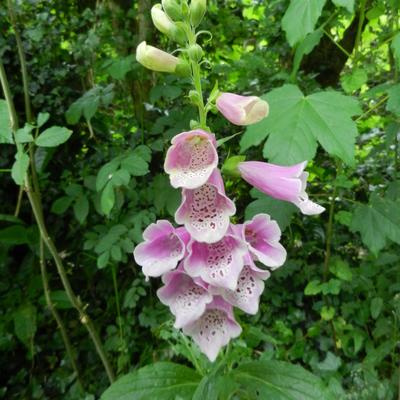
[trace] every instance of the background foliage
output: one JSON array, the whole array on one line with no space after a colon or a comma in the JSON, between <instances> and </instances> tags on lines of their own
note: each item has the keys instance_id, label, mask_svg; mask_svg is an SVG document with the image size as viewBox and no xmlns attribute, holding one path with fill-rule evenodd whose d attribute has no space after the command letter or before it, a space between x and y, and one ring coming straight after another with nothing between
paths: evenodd
<instances>
[{"instance_id":1,"label":"background foliage","mask_svg":"<svg viewBox=\"0 0 400 400\"><path fill-rule=\"evenodd\" d=\"M304 218L289 204L279 203L250 188L242 181L226 177L227 193L238 207L237 223L259 212L268 212L281 224L289 261L269 278L257 316L237 315L245 330L226 355L228 365L238 365L234 375L222 375L216 370L204 379L189 368L196 361L204 371L212 367L172 325L170 313L156 298L157 283L146 282L132 258L133 247L140 242L143 229L157 218L172 218L181 196L170 186L161 166L171 138L187 128L195 113L186 96L191 82L171 76L147 72L135 61L134 50L142 39L172 51L172 44L159 37L149 23L151 0L69 1L11 1L15 22L7 5L0 8L0 55L10 84L21 127L16 136L22 145L36 141L35 164L41 189L44 217L74 290L97 327L114 370L119 377L151 363L161 362L141 370L142 375L167 372L184 382L181 398L191 397L201 381L194 398L229 398L224 388L233 387L239 399L242 382L251 387L255 375L273 382L283 360L301 365L321 378L339 399L388 400L398 398L400 293L400 92L399 73L400 63L399 0L348 0L234 1L210 0L202 28L212 31L212 41L202 41L211 65L203 84L208 94L217 80L221 90L262 96L271 104L270 116L222 145L221 160L237 154L284 165L310 159L310 195L328 210L318 218ZM109 383L97 354L60 281L50 254L45 254L52 303L65 326L77 364L79 379L65 350L62 333L47 306L39 262L41 250L39 234L26 194L17 190L26 161L22 155L13 168L15 152L5 101L0 99L1 184L0 245L0 399L93 399L105 391ZM19 32L26 59L33 120L26 113L15 31ZM304 371L292 370L304 386L304 399L320 399L317 387ZM217 114L208 121L219 139L238 132ZM248 398L273 396L267 383ZM105 393L104 399L119 398L112 390ZM158 396L153 385L143 396ZM253 360L262 360L262 369L252 367ZM136 378L127 377L126 382L134 388ZM300 384L289 380L288 387Z\"/></svg>"}]
</instances>

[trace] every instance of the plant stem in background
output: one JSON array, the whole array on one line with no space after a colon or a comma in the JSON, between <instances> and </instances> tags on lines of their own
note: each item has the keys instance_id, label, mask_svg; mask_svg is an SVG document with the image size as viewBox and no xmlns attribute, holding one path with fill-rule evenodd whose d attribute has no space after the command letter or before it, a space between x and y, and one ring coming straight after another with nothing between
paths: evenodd
<instances>
[{"instance_id":1,"label":"plant stem in background","mask_svg":"<svg viewBox=\"0 0 400 400\"><path fill-rule=\"evenodd\" d=\"M46 303L48 308L56 321L62 337L66 351L72 367L76 375L77 379L77 383L81 394L84 393L82 382L77 365L75 359L73 349L66 329L60 315L57 310L51 298L51 293L49 285L49 281L47 272L46 263L44 252L44 243L42 239L40 239L40 267L43 286Z\"/></svg>"},{"instance_id":2,"label":"plant stem in background","mask_svg":"<svg viewBox=\"0 0 400 400\"><path fill-rule=\"evenodd\" d=\"M363 30L363 26L365 18L366 0L361 0L360 3L360 15L358 24L357 31L356 39L354 49L355 49L353 62L356 66L359 57L360 51L361 42L361 38Z\"/></svg>"}]
</instances>

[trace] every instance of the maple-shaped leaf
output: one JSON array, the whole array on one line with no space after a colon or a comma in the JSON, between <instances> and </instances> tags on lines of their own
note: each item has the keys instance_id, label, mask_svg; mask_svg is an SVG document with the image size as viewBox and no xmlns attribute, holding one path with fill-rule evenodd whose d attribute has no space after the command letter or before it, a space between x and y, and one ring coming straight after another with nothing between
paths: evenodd
<instances>
[{"instance_id":1,"label":"maple-shaped leaf","mask_svg":"<svg viewBox=\"0 0 400 400\"><path fill-rule=\"evenodd\" d=\"M334 91L324 91L305 96L296 85L286 85L274 90L261 97L269 103L270 113L268 117L258 123L248 127L240 142L242 152L248 148L259 144L268 137L264 147L264 156L274 163L281 164L293 164L307 160L311 160L315 155L318 142L330 154L338 157L349 165L354 165L355 139L357 135L356 123L350 117L360 114L361 110L357 101L353 98Z\"/></svg>"}]
</instances>

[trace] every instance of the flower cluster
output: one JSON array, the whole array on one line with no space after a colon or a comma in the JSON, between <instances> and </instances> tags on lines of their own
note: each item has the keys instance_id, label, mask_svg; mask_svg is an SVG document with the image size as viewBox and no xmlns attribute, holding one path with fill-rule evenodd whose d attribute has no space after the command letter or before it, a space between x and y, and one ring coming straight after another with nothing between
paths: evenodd
<instances>
[{"instance_id":1,"label":"flower cluster","mask_svg":"<svg viewBox=\"0 0 400 400\"><path fill-rule=\"evenodd\" d=\"M260 297L271 271L283 265L286 259L286 251L280 242L281 232L277 223L267 214L259 214L242 224L232 224L230 218L237 212L234 202L226 196L224 184L218 165L217 140L204 123L207 110L215 106L230 123L241 126L257 123L269 114L268 103L258 97L217 92L204 107L201 94L197 92L195 97L200 113L200 123L196 129L178 134L172 140L165 159L164 170L169 175L171 186L182 189L182 201L175 214L176 228L168 220L160 220L147 227L143 234L144 241L135 248L134 257L137 264L141 266L146 277L161 277L163 285L157 292L159 299L168 306L175 317L175 327L191 337L211 361L215 360L221 348L241 333L241 328L235 319L233 309L237 308L248 314L257 314ZM193 40L193 28L198 25L205 12L205 0L192 0L188 11L183 6L188 2L166 1L152 8L153 22L157 28L179 44L185 41L185 32L189 32L187 52L189 59L178 58L141 42L136 53L137 61L147 68L160 72L183 73L191 70L193 80L201 85L198 73L198 63L202 50ZM234 166L236 173L257 189L277 199L292 202L306 215L320 214L325 209L309 200L306 191L306 183L308 175L305 171L306 162L286 167L255 161L241 161ZM172 19L179 19L184 15L190 19L185 23L175 23Z\"/></svg>"}]
</instances>

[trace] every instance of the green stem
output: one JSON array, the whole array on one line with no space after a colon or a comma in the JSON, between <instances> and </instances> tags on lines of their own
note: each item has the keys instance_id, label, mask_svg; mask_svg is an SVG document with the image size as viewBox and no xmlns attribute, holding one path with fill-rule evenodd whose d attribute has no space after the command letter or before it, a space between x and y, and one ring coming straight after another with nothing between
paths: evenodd
<instances>
[{"instance_id":1,"label":"green stem","mask_svg":"<svg viewBox=\"0 0 400 400\"><path fill-rule=\"evenodd\" d=\"M114 291L116 302L117 315L118 319L119 332L121 341L123 341L124 336L122 326L121 316L120 303L119 293L118 288L116 272L116 267L114 263L111 266L112 277L113 281Z\"/></svg>"},{"instance_id":2,"label":"green stem","mask_svg":"<svg viewBox=\"0 0 400 400\"><path fill-rule=\"evenodd\" d=\"M344 48L344 47L339 44L341 43L336 42L334 38L324 29L323 32L333 43L334 44L349 58L351 58L351 54L345 49Z\"/></svg>"},{"instance_id":3,"label":"green stem","mask_svg":"<svg viewBox=\"0 0 400 400\"><path fill-rule=\"evenodd\" d=\"M361 0L360 3L360 14L359 21L357 29L356 39L355 44L354 63L356 66L359 57L361 41L362 31L363 26L365 18L365 12L366 4L367 0Z\"/></svg>"},{"instance_id":4,"label":"green stem","mask_svg":"<svg viewBox=\"0 0 400 400\"><path fill-rule=\"evenodd\" d=\"M199 373L202 376L206 375L200 366L195 355L194 355L190 345L187 338L186 337L182 332L181 335L181 336L184 343L189 352L191 357L191 361L193 364L195 368Z\"/></svg>"},{"instance_id":5,"label":"green stem","mask_svg":"<svg viewBox=\"0 0 400 400\"><path fill-rule=\"evenodd\" d=\"M16 18L13 7L12 0L8 0L7 2L10 21L14 31L20 63L23 84L24 98L26 118L29 123L33 123L33 118L30 101L29 92L29 83L25 55L23 50L23 46L20 34L17 25Z\"/></svg>"},{"instance_id":6,"label":"green stem","mask_svg":"<svg viewBox=\"0 0 400 400\"><path fill-rule=\"evenodd\" d=\"M355 121L357 122L362 119L374 110L382 105L382 104L387 101L389 97L390 96L386 95L380 101L370 108L356 119Z\"/></svg>"},{"instance_id":7,"label":"green stem","mask_svg":"<svg viewBox=\"0 0 400 400\"><path fill-rule=\"evenodd\" d=\"M40 267L43 286L46 303L48 308L56 321L62 337L66 351L72 367L75 373L77 378L77 382L79 389L82 395L84 392L82 382L77 365L75 359L73 349L66 329L61 317L52 301L46 264L44 253L44 244L42 239L40 239Z\"/></svg>"},{"instance_id":8,"label":"green stem","mask_svg":"<svg viewBox=\"0 0 400 400\"><path fill-rule=\"evenodd\" d=\"M47 231L43 217L43 215L40 204L36 195L32 190L29 180L27 178L27 195L31 205L36 222L39 228L40 234L49 251L52 256L57 268L60 277L68 298L78 313L81 322L85 327L87 329L105 369L110 382L115 382L114 374L102 345L100 338L94 325L89 316L85 311L85 308L80 299L74 293L71 286L61 258L52 240Z\"/></svg>"}]
</instances>

